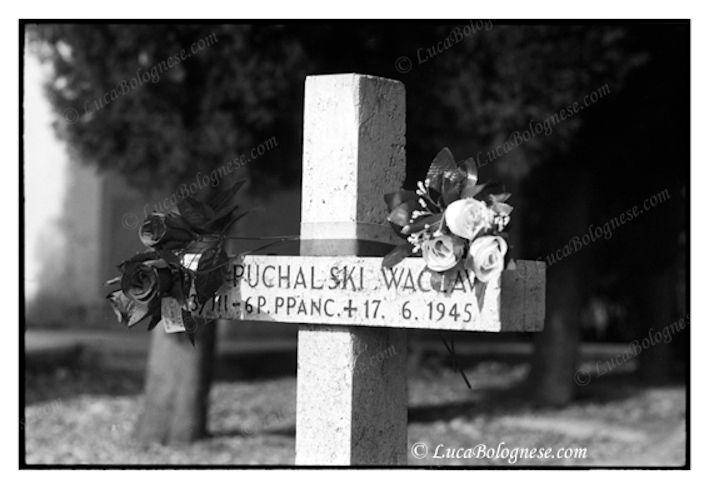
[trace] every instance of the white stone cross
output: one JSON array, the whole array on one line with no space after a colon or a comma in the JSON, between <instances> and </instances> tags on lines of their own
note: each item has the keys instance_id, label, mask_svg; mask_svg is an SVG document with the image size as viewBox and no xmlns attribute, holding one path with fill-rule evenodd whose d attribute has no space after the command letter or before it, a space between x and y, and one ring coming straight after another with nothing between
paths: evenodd
<instances>
[{"instance_id":1,"label":"white stone cross","mask_svg":"<svg viewBox=\"0 0 709 489\"><path fill-rule=\"evenodd\" d=\"M421 258L408 258L391 269L381 269L382 256L400 241L387 224L384 194L400 190L405 176L405 91L402 82L357 74L308 76L305 97L301 233L301 257L249 256L230 265L230 280L200 313L204 317L299 323L297 388L296 465L407 465L407 425L406 328L496 332L539 331L544 325L545 271L531 262L517 261L517 271L505 271L498 281L477 288L472 277L459 274L446 293L431 289L430 276Z\"/></svg>"}]
</instances>

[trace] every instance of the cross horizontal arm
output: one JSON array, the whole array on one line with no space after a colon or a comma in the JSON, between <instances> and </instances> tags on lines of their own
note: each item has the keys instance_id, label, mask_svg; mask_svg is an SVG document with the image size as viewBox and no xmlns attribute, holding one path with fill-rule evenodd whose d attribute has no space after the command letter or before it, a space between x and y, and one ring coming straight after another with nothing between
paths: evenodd
<instances>
[{"instance_id":1,"label":"cross horizontal arm","mask_svg":"<svg viewBox=\"0 0 709 489\"><path fill-rule=\"evenodd\" d=\"M382 258L358 257L248 256L241 260L234 260L229 268L229 279L216 296L197 311L201 317L213 318L294 323L492 332L513 331L539 331L543 328L545 293L545 270L532 261L517 261L516 270L506 270L499 278L486 283L476 280L472 271L463 270L445 276L442 282L432 281L432 275L421 258L408 258L392 269L381 268Z\"/></svg>"}]
</instances>

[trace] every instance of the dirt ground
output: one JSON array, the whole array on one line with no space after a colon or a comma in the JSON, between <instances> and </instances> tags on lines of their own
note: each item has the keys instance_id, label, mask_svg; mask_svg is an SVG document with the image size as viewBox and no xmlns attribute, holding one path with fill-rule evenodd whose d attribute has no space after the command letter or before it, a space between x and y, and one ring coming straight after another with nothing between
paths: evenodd
<instances>
[{"instance_id":1,"label":"dirt ground","mask_svg":"<svg viewBox=\"0 0 709 489\"><path fill-rule=\"evenodd\" d=\"M579 388L578 400L563 409L540 408L525 400L521 388L529 370L529 364L487 360L465 369L473 388L469 391L459 374L439 364L416 367L409 375L409 466L444 466L455 465L515 467L535 465L558 466L681 466L685 464L685 387L681 384L641 385L629 371L610 374ZM62 368L28 374L25 382L26 410L21 426L26 442L27 464L289 465L294 464L296 379L292 376L255 380L219 380L212 385L209 419L210 438L185 447L136 446L130 433L141 407L142 372Z\"/></svg>"}]
</instances>

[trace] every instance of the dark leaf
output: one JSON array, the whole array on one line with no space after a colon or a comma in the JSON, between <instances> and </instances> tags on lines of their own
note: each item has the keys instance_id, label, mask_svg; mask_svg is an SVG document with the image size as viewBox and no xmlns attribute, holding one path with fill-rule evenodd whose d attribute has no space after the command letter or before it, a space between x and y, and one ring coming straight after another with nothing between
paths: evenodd
<instances>
[{"instance_id":1,"label":"dark leaf","mask_svg":"<svg viewBox=\"0 0 709 489\"><path fill-rule=\"evenodd\" d=\"M431 215L419 218L415 220L413 224L410 225L408 230L409 234L421 231L425 229L426 225L433 226L439 226L440 222L444 215L440 213L439 214Z\"/></svg>"},{"instance_id":2,"label":"dark leaf","mask_svg":"<svg viewBox=\"0 0 709 489\"><path fill-rule=\"evenodd\" d=\"M139 262L143 262L151 260L155 260L160 259L160 256L154 251L145 252L139 253L121 263L117 267L122 273L125 272L125 269L129 264Z\"/></svg>"},{"instance_id":3,"label":"dark leaf","mask_svg":"<svg viewBox=\"0 0 709 489\"><path fill-rule=\"evenodd\" d=\"M235 216L231 215L227 215L209 224L208 229L209 227L210 232L215 232L219 234L226 234L231 226L251 212L257 210L264 210L263 206L258 206L258 207L247 210Z\"/></svg>"},{"instance_id":4,"label":"dark leaf","mask_svg":"<svg viewBox=\"0 0 709 489\"><path fill-rule=\"evenodd\" d=\"M119 321L125 324L129 328L140 322L147 317L150 311L147 304L137 302L124 294L122 290L111 292L107 297L110 301Z\"/></svg>"},{"instance_id":5,"label":"dark leaf","mask_svg":"<svg viewBox=\"0 0 709 489\"><path fill-rule=\"evenodd\" d=\"M147 329L149 331L153 330L161 320L161 316L159 315L157 316L152 316Z\"/></svg>"},{"instance_id":6,"label":"dark leaf","mask_svg":"<svg viewBox=\"0 0 709 489\"><path fill-rule=\"evenodd\" d=\"M460 198L460 192L463 184L466 180L477 182L477 170L474 158L470 158L464 161L459 162L454 170L448 170L444 171L441 186L441 192L444 206Z\"/></svg>"},{"instance_id":7,"label":"dark leaf","mask_svg":"<svg viewBox=\"0 0 709 489\"><path fill-rule=\"evenodd\" d=\"M472 181L469 180L462 183L463 189L460 195L462 199L472 198L479 194L480 192L484 190L488 183L477 185L468 183Z\"/></svg>"},{"instance_id":8,"label":"dark leaf","mask_svg":"<svg viewBox=\"0 0 709 489\"><path fill-rule=\"evenodd\" d=\"M162 250L181 250L186 249L191 244L184 241L172 241L166 240L159 245ZM203 229L195 229L193 230L203 233L207 232Z\"/></svg>"},{"instance_id":9,"label":"dark leaf","mask_svg":"<svg viewBox=\"0 0 709 489\"><path fill-rule=\"evenodd\" d=\"M474 290L478 305L479 310L482 311L484 304L484 299L485 293L487 286L487 282L481 282L480 280L476 280L474 286Z\"/></svg>"},{"instance_id":10,"label":"dark leaf","mask_svg":"<svg viewBox=\"0 0 709 489\"><path fill-rule=\"evenodd\" d=\"M221 211L225 207L230 204L230 203L235 196L238 191L246 182L244 181L238 181L225 191L219 193L212 198L208 203L211 208L217 213Z\"/></svg>"},{"instance_id":11,"label":"dark leaf","mask_svg":"<svg viewBox=\"0 0 709 489\"><path fill-rule=\"evenodd\" d=\"M232 225L241 219L254 210L263 210L263 206L259 206L258 208L252 209L247 210L235 216L227 216L230 220L226 218L221 219L219 223L215 223L215 229L220 230L220 234L225 234ZM221 223L225 222L225 224Z\"/></svg>"},{"instance_id":12,"label":"dark leaf","mask_svg":"<svg viewBox=\"0 0 709 489\"><path fill-rule=\"evenodd\" d=\"M458 164L457 171L461 175L462 179L460 187L460 198L472 198L485 187L485 184L481 185L478 185L478 172L477 165L474 158L468 158Z\"/></svg>"},{"instance_id":13,"label":"dark leaf","mask_svg":"<svg viewBox=\"0 0 709 489\"><path fill-rule=\"evenodd\" d=\"M405 190L400 190L400 191L387 194L384 197L389 212L401 204L408 201L413 200L417 200L418 196L415 191Z\"/></svg>"},{"instance_id":14,"label":"dark leaf","mask_svg":"<svg viewBox=\"0 0 709 489\"><path fill-rule=\"evenodd\" d=\"M430 284L432 289L443 293L444 283L444 274L439 272L431 271L430 278Z\"/></svg>"},{"instance_id":15,"label":"dark leaf","mask_svg":"<svg viewBox=\"0 0 709 489\"><path fill-rule=\"evenodd\" d=\"M166 249L156 250L156 252L167 264L173 268L177 268L178 269L182 267L181 261L173 252ZM184 242L183 245L184 247Z\"/></svg>"},{"instance_id":16,"label":"dark leaf","mask_svg":"<svg viewBox=\"0 0 709 489\"><path fill-rule=\"evenodd\" d=\"M199 232L204 230L205 226L214 216L214 211L206 204L190 196L187 196L178 202L177 206L181 216L186 220L193 229L195 231Z\"/></svg>"},{"instance_id":17,"label":"dark leaf","mask_svg":"<svg viewBox=\"0 0 709 489\"><path fill-rule=\"evenodd\" d=\"M213 296L225 282L226 278L226 265L228 258L221 245L204 252L199 262L195 284L197 299L198 303L203 304Z\"/></svg>"},{"instance_id":18,"label":"dark leaf","mask_svg":"<svg viewBox=\"0 0 709 489\"><path fill-rule=\"evenodd\" d=\"M471 157L463 161L458 163L457 169L460 176L461 176L460 181L467 180L471 181L472 186L476 184L478 180L478 174L477 165L475 159Z\"/></svg>"},{"instance_id":19,"label":"dark leaf","mask_svg":"<svg viewBox=\"0 0 709 489\"><path fill-rule=\"evenodd\" d=\"M437 203L445 207L449 203L453 201L458 200L460 195L460 188L459 181L457 184L452 178L448 178L448 174L445 174L442 180L441 187L441 196L440 194L441 201Z\"/></svg>"},{"instance_id":20,"label":"dark leaf","mask_svg":"<svg viewBox=\"0 0 709 489\"><path fill-rule=\"evenodd\" d=\"M499 194L491 194L490 193L489 198L492 203L503 203L507 201L511 196L511 194L509 193L501 193Z\"/></svg>"},{"instance_id":21,"label":"dark leaf","mask_svg":"<svg viewBox=\"0 0 709 489\"><path fill-rule=\"evenodd\" d=\"M217 230L221 227L225 225L231 218L231 214L239 208L239 204L233 202L224 207L211 218L203 227L211 232Z\"/></svg>"},{"instance_id":22,"label":"dark leaf","mask_svg":"<svg viewBox=\"0 0 709 489\"><path fill-rule=\"evenodd\" d=\"M429 182L428 188L435 190L438 194L442 194L442 190L441 190L444 174L456 172L456 162L450 150L446 147L441 150L436 156L431 164L426 177Z\"/></svg>"},{"instance_id":23,"label":"dark leaf","mask_svg":"<svg viewBox=\"0 0 709 489\"><path fill-rule=\"evenodd\" d=\"M398 246L390 252L385 256L382 263L382 267L387 268L391 268L403 260L411 255L413 249L413 245L407 242Z\"/></svg>"},{"instance_id":24,"label":"dark leaf","mask_svg":"<svg viewBox=\"0 0 709 489\"><path fill-rule=\"evenodd\" d=\"M442 196L443 202L443 207L447 207L451 203L461 198L461 185L457 185L445 191L447 192Z\"/></svg>"},{"instance_id":25,"label":"dark leaf","mask_svg":"<svg viewBox=\"0 0 709 489\"><path fill-rule=\"evenodd\" d=\"M504 194L504 185L498 182L488 182L483 189L479 192L478 199L485 201L489 201L491 195Z\"/></svg>"},{"instance_id":26,"label":"dark leaf","mask_svg":"<svg viewBox=\"0 0 709 489\"><path fill-rule=\"evenodd\" d=\"M177 270L172 270L173 279L172 286L169 292L169 296L175 299L183 307L187 302L190 290L190 274Z\"/></svg>"},{"instance_id":27,"label":"dark leaf","mask_svg":"<svg viewBox=\"0 0 709 489\"><path fill-rule=\"evenodd\" d=\"M405 226L409 225L411 220L411 215L414 210L423 210L418 200L410 200L402 203L389 213L387 219L389 222L403 228Z\"/></svg>"}]
</instances>

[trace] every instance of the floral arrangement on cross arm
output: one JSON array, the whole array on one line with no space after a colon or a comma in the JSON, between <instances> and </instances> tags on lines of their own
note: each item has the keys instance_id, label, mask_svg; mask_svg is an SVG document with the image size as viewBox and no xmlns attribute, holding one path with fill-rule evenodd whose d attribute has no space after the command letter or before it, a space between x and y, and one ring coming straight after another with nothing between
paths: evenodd
<instances>
[{"instance_id":1,"label":"floral arrangement on cross arm","mask_svg":"<svg viewBox=\"0 0 709 489\"><path fill-rule=\"evenodd\" d=\"M429 269L434 272L432 281L440 282L444 274L461 269L473 270L476 280L485 283L499 276L505 267L505 259L508 247L503 231L509 222L513 207L506 203L510 193L498 192L499 185L487 183L478 184L477 166L473 157L457 163L448 148L444 148L433 160L424 182L419 182L417 191L403 190L384 196L389 210L388 220L395 231L408 241L390 252L383 260L383 266L391 268L408 256L421 255Z\"/></svg>"},{"instance_id":2,"label":"floral arrangement on cross arm","mask_svg":"<svg viewBox=\"0 0 709 489\"><path fill-rule=\"evenodd\" d=\"M154 213L147 217L139 229L139 238L148 248L147 252L139 253L117 266L121 275L107 282L106 285L120 284L120 288L107 295L119 320L130 328L149 318L148 330L152 330L162 319L162 299L171 297L178 303L183 322L191 317L196 305L203 304L215 294L226 280L226 269L229 259L224 248L227 230L249 211L238 213L239 206L233 202L235 195L245 182L240 180L227 190L217 194L206 203L188 195L177 204L179 213ZM193 335L188 331L191 341Z\"/></svg>"}]
</instances>

